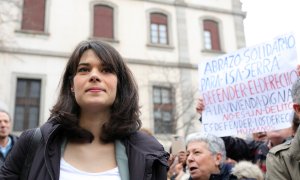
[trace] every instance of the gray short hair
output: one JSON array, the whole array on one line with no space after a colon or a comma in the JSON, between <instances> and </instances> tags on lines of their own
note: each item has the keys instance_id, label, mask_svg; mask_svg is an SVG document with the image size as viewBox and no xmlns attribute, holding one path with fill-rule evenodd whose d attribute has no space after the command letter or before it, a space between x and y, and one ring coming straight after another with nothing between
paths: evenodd
<instances>
[{"instance_id":1,"label":"gray short hair","mask_svg":"<svg viewBox=\"0 0 300 180\"><path fill-rule=\"evenodd\" d=\"M294 83L292 86L292 92L291 90L292 98L294 103L300 104L300 78L298 78Z\"/></svg>"},{"instance_id":2,"label":"gray short hair","mask_svg":"<svg viewBox=\"0 0 300 180\"><path fill-rule=\"evenodd\" d=\"M215 154L220 153L222 156L222 163L224 163L226 159L226 151L225 147L224 142L221 138L211 134L195 133L188 135L186 139L186 146L191 142L205 142L208 146L209 151L213 154Z\"/></svg>"},{"instance_id":3,"label":"gray short hair","mask_svg":"<svg viewBox=\"0 0 300 180\"><path fill-rule=\"evenodd\" d=\"M9 113L5 110L0 108L0 112L4 113L8 115L10 121L11 121L11 117Z\"/></svg>"}]
</instances>

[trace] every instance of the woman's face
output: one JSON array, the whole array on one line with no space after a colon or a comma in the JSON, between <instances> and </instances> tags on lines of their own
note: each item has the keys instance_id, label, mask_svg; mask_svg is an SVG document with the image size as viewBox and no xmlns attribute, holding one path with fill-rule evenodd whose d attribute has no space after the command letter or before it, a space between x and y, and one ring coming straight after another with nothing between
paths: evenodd
<instances>
[{"instance_id":1,"label":"woman's face","mask_svg":"<svg viewBox=\"0 0 300 180\"><path fill-rule=\"evenodd\" d=\"M180 151L178 154L178 159L179 163L181 163L185 164L186 162L186 156L187 158L186 153L185 151Z\"/></svg>"},{"instance_id":2,"label":"woman's face","mask_svg":"<svg viewBox=\"0 0 300 180\"><path fill-rule=\"evenodd\" d=\"M97 110L95 111L104 110L109 110L114 102L116 97L117 85L117 77L115 73L110 69L102 64L101 59L95 54L93 50L89 49L90 50L85 51L81 57L78 66L76 74L73 80L74 83L72 89L75 94L75 98L78 104L81 108L81 111L88 110Z\"/></svg>"},{"instance_id":3,"label":"woman's face","mask_svg":"<svg viewBox=\"0 0 300 180\"><path fill-rule=\"evenodd\" d=\"M207 179L208 180L211 174L215 173L219 173L219 169L218 167L220 164L221 160L221 156L220 154L216 155L214 155L209 151L207 143L203 142L191 141L187 146L187 165L189 169L190 174L193 180L203 180Z\"/></svg>"}]
</instances>

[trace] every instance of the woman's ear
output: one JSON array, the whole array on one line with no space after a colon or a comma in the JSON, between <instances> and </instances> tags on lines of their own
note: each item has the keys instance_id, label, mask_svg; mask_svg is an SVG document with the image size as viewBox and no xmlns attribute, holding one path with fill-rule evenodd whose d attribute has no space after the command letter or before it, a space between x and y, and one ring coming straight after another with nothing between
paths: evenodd
<instances>
[{"instance_id":1,"label":"woman's ear","mask_svg":"<svg viewBox=\"0 0 300 180\"><path fill-rule=\"evenodd\" d=\"M222 154L221 153L217 153L215 156L215 160L216 166L220 166L222 162Z\"/></svg>"},{"instance_id":2,"label":"woman's ear","mask_svg":"<svg viewBox=\"0 0 300 180\"><path fill-rule=\"evenodd\" d=\"M69 81L70 89L73 94L74 92L74 87L73 80L72 76L70 76L68 77Z\"/></svg>"}]
</instances>

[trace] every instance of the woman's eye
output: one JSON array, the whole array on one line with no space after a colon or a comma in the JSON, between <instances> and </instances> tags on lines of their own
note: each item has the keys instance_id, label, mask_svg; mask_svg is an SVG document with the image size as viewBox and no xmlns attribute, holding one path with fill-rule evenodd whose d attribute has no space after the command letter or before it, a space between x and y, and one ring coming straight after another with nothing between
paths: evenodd
<instances>
[{"instance_id":1,"label":"woman's eye","mask_svg":"<svg viewBox=\"0 0 300 180\"><path fill-rule=\"evenodd\" d=\"M194 154L201 154L201 152L199 151L195 151Z\"/></svg>"},{"instance_id":2,"label":"woman's eye","mask_svg":"<svg viewBox=\"0 0 300 180\"><path fill-rule=\"evenodd\" d=\"M102 72L107 73L112 73L113 72L112 69L108 68L104 68L103 67Z\"/></svg>"},{"instance_id":3,"label":"woman's eye","mask_svg":"<svg viewBox=\"0 0 300 180\"><path fill-rule=\"evenodd\" d=\"M84 67L80 68L79 67L78 72L88 72L89 71L88 68Z\"/></svg>"}]
</instances>

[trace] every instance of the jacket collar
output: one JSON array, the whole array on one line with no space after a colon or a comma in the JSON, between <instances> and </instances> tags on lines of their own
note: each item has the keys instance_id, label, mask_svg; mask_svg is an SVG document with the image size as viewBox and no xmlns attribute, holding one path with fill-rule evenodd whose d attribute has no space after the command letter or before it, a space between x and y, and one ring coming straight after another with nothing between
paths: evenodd
<instances>
[{"instance_id":1,"label":"jacket collar","mask_svg":"<svg viewBox=\"0 0 300 180\"><path fill-rule=\"evenodd\" d=\"M125 146L118 140L115 141L116 155L117 165L118 165L120 176L122 180L128 180L130 179L128 165L128 158L126 152Z\"/></svg>"}]
</instances>

